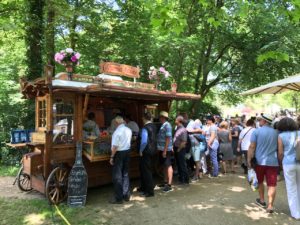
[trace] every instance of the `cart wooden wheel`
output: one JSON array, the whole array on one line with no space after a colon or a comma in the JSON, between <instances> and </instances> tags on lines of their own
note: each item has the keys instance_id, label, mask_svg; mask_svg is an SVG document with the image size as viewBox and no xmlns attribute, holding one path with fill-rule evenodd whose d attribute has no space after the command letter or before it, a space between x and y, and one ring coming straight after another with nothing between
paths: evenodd
<instances>
[{"instance_id":1,"label":"cart wooden wheel","mask_svg":"<svg viewBox=\"0 0 300 225\"><path fill-rule=\"evenodd\" d=\"M46 184L46 188L45 192L48 199L50 203L54 204L58 204L65 200L67 196L68 179L69 171L67 168L60 167L56 167L50 174L47 180Z\"/></svg>"},{"instance_id":2,"label":"cart wooden wheel","mask_svg":"<svg viewBox=\"0 0 300 225\"><path fill-rule=\"evenodd\" d=\"M22 165L17 175L17 181L18 187L21 191L28 192L32 190L30 178L30 175L27 174L23 172L23 167Z\"/></svg>"}]
</instances>

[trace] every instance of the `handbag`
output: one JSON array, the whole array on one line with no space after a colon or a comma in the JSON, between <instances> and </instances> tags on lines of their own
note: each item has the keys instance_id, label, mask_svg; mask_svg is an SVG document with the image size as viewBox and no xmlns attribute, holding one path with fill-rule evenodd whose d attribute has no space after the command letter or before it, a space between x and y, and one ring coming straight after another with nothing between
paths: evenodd
<instances>
[{"instance_id":1,"label":"handbag","mask_svg":"<svg viewBox=\"0 0 300 225\"><path fill-rule=\"evenodd\" d=\"M294 143L294 147L296 152L296 161L298 161L299 163L300 159L300 142L298 136L298 131L296 131L295 139Z\"/></svg>"}]
</instances>

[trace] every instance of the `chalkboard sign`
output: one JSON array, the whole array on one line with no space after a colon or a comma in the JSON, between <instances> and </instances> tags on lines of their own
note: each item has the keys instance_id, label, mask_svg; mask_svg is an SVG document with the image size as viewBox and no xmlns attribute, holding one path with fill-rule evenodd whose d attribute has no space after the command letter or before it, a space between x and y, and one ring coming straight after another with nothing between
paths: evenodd
<instances>
[{"instance_id":1,"label":"chalkboard sign","mask_svg":"<svg viewBox=\"0 0 300 225\"><path fill-rule=\"evenodd\" d=\"M70 174L68 180L68 205L72 207L77 207L84 206L86 203L87 190L88 182L88 177L86 171L82 162L82 144L81 142L77 142L76 147L76 159L75 163L70 172Z\"/></svg>"}]
</instances>

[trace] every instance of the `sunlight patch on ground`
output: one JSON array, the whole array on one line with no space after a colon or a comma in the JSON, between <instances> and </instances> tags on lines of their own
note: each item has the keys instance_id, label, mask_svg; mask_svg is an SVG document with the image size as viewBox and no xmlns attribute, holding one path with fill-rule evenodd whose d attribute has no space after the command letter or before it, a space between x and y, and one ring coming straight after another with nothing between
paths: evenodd
<instances>
[{"instance_id":1,"label":"sunlight patch on ground","mask_svg":"<svg viewBox=\"0 0 300 225\"><path fill-rule=\"evenodd\" d=\"M118 207L118 206L114 208L116 211L121 212L130 208L135 204L124 204L122 205L118 205L122 207Z\"/></svg>"},{"instance_id":2,"label":"sunlight patch on ground","mask_svg":"<svg viewBox=\"0 0 300 225\"><path fill-rule=\"evenodd\" d=\"M26 216L25 215L24 222L25 224L38 225L44 224L45 222L45 216L40 214L30 214Z\"/></svg>"},{"instance_id":3,"label":"sunlight patch on ground","mask_svg":"<svg viewBox=\"0 0 300 225\"><path fill-rule=\"evenodd\" d=\"M229 187L228 190L235 192L242 192L246 190L245 188L236 186L232 186L234 187Z\"/></svg>"},{"instance_id":4,"label":"sunlight patch on ground","mask_svg":"<svg viewBox=\"0 0 300 225\"><path fill-rule=\"evenodd\" d=\"M234 207L226 206L228 207L224 207L224 211L227 213L240 213L240 211L239 211Z\"/></svg>"},{"instance_id":5,"label":"sunlight patch on ground","mask_svg":"<svg viewBox=\"0 0 300 225\"><path fill-rule=\"evenodd\" d=\"M244 213L246 216L254 220L258 220L262 218L266 219L270 219L269 214L266 213L264 209L261 208L254 204L251 206L249 205L245 205L245 208L247 212Z\"/></svg>"},{"instance_id":6,"label":"sunlight patch on ground","mask_svg":"<svg viewBox=\"0 0 300 225\"><path fill-rule=\"evenodd\" d=\"M194 209L203 210L213 208L213 205L205 205L199 204L196 204L192 205L187 205L186 208L190 209Z\"/></svg>"},{"instance_id":7,"label":"sunlight patch on ground","mask_svg":"<svg viewBox=\"0 0 300 225\"><path fill-rule=\"evenodd\" d=\"M145 198L140 196L132 196L131 199L131 201L136 201L141 202L145 201Z\"/></svg>"}]
</instances>

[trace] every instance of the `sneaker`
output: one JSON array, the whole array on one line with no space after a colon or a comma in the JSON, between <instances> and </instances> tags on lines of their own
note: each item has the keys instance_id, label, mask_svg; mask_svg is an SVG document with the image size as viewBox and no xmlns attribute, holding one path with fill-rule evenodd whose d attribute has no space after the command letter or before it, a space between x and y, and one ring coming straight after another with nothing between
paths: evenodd
<instances>
[{"instance_id":1,"label":"sneaker","mask_svg":"<svg viewBox=\"0 0 300 225\"><path fill-rule=\"evenodd\" d=\"M163 192L164 192L166 193L174 190L172 188L171 185L165 185L164 189L163 187Z\"/></svg>"},{"instance_id":2,"label":"sneaker","mask_svg":"<svg viewBox=\"0 0 300 225\"><path fill-rule=\"evenodd\" d=\"M194 183L198 182L199 180L200 179L195 177L193 178L192 178L191 182Z\"/></svg>"},{"instance_id":3,"label":"sneaker","mask_svg":"<svg viewBox=\"0 0 300 225\"><path fill-rule=\"evenodd\" d=\"M208 178L213 179L218 177L219 176L214 176L209 174L208 177Z\"/></svg>"},{"instance_id":4,"label":"sneaker","mask_svg":"<svg viewBox=\"0 0 300 225\"><path fill-rule=\"evenodd\" d=\"M168 184L166 183L162 183L164 184L159 184L158 186L159 188L163 188Z\"/></svg>"},{"instance_id":5,"label":"sneaker","mask_svg":"<svg viewBox=\"0 0 300 225\"><path fill-rule=\"evenodd\" d=\"M258 197L256 200L256 202L257 204L262 207L266 207L266 203L261 201Z\"/></svg>"}]
</instances>

